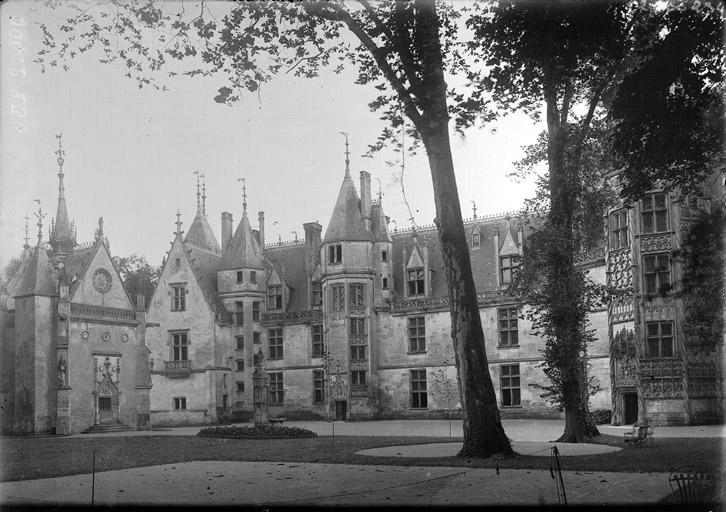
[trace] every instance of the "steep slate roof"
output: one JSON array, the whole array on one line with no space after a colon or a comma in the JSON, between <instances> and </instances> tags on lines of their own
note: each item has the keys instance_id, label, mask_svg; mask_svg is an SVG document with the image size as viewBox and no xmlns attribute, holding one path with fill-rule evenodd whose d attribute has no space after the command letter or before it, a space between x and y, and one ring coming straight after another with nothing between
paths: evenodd
<instances>
[{"instance_id":1,"label":"steep slate roof","mask_svg":"<svg viewBox=\"0 0 726 512\"><path fill-rule=\"evenodd\" d=\"M97 243L89 246L85 246L79 249L75 249L67 255L64 264L69 286L69 297L73 295L83 278L98 248ZM72 279L75 274L77 277L75 281Z\"/></svg>"},{"instance_id":2,"label":"steep slate roof","mask_svg":"<svg viewBox=\"0 0 726 512\"><path fill-rule=\"evenodd\" d=\"M50 296L57 296L56 284L49 258L46 249L40 246L36 246L29 258L22 276L13 296L18 297L31 295Z\"/></svg>"},{"instance_id":3,"label":"steep slate roof","mask_svg":"<svg viewBox=\"0 0 726 512\"><path fill-rule=\"evenodd\" d=\"M373 238L373 241L378 242L391 242L391 237L387 226L386 217L383 211L381 203L372 204L371 211L371 226Z\"/></svg>"},{"instance_id":4,"label":"steep slate roof","mask_svg":"<svg viewBox=\"0 0 726 512\"><path fill-rule=\"evenodd\" d=\"M185 242L190 243L203 248L215 251L220 251L220 246L208 221L206 216L199 209L186 235Z\"/></svg>"},{"instance_id":5,"label":"steep slate roof","mask_svg":"<svg viewBox=\"0 0 726 512\"><path fill-rule=\"evenodd\" d=\"M207 302L218 313L222 313L226 311L224 304L217 294L217 269L221 262L221 256L200 249L189 243L184 243L183 247L190 261L190 265Z\"/></svg>"},{"instance_id":6,"label":"steep slate roof","mask_svg":"<svg viewBox=\"0 0 726 512\"><path fill-rule=\"evenodd\" d=\"M360 211L360 200L350 175L346 173L328 226L324 238L325 243L344 241L371 241L371 233L367 230Z\"/></svg>"},{"instance_id":7,"label":"steep slate roof","mask_svg":"<svg viewBox=\"0 0 726 512\"><path fill-rule=\"evenodd\" d=\"M498 289L496 271L496 262L499 255L499 251L506 237L506 231L508 224L507 219L503 216L498 218L474 220L466 221L464 227L468 244L473 276L477 292L493 291ZM423 249L424 243L424 238L427 238L429 269L434 271L431 277L431 289L430 296L448 296L448 288L443 268L439 236L436 229L434 227L420 230L417 234L419 244ZM408 244L407 258L411 257L414 245L412 232L407 231L402 233L394 233L392 262L396 300L403 300L403 288L406 284L403 272L404 266L407 262L403 261L403 245ZM477 250L471 248L472 234L476 228L480 234L480 246ZM517 233L512 221L510 225L510 236L517 240ZM495 230L499 230L499 247L494 247L494 236ZM530 230L525 227L525 231Z\"/></svg>"},{"instance_id":8,"label":"steep slate roof","mask_svg":"<svg viewBox=\"0 0 726 512\"><path fill-rule=\"evenodd\" d=\"M267 246L265 251L269 262L273 266L281 280L288 286L290 295L286 307L286 311L302 311L308 309L307 292L307 274L305 268L305 244L302 242L297 244L277 247L271 246Z\"/></svg>"},{"instance_id":9,"label":"steep slate roof","mask_svg":"<svg viewBox=\"0 0 726 512\"><path fill-rule=\"evenodd\" d=\"M218 270L226 270L242 268L264 269L263 256L248 220L246 213L243 213L242 218L232 238L223 253L221 265Z\"/></svg>"}]
</instances>

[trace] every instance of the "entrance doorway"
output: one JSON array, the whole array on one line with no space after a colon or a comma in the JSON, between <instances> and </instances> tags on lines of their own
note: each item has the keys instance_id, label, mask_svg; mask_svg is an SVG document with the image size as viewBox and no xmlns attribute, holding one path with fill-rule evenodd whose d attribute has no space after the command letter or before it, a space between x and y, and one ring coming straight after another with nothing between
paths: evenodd
<instances>
[{"instance_id":1,"label":"entrance doorway","mask_svg":"<svg viewBox=\"0 0 726 512\"><path fill-rule=\"evenodd\" d=\"M623 396L624 424L632 424L638 421L638 397L637 393L624 393Z\"/></svg>"},{"instance_id":2,"label":"entrance doorway","mask_svg":"<svg viewBox=\"0 0 726 512\"><path fill-rule=\"evenodd\" d=\"M336 421L345 421L347 414L347 402L340 400L335 402L335 413Z\"/></svg>"}]
</instances>

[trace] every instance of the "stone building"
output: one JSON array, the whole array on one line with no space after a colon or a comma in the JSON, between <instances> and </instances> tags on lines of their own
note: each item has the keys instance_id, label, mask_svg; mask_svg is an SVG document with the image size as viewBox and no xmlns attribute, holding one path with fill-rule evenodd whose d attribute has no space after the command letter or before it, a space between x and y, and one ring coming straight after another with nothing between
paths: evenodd
<instances>
[{"instance_id":1,"label":"stone building","mask_svg":"<svg viewBox=\"0 0 726 512\"><path fill-rule=\"evenodd\" d=\"M257 230L251 227L244 202L241 220L232 235L232 213L222 212L222 243L220 248L206 218L206 202L199 203L195 217L185 238L179 224L157 289L149 305L147 342L154 360L151 410L153 423L211 422L224 417L249 419L252 409L252 370L261 350L270 380L270 412L275 417L348 419L443 416L459 407L446 284L437 234L433 226L391 231L380 200L372 200L369 172L360 172L360 193L356 191L347 160L344 177L325 232L317 222L304 223L304 240L265 244L264 214L259 212ZM472 218L465 222L492 375L503 417L556 417L560 415L530 384L545 384L545 376L540 368L542 343L521 315L521 304L505 293L526 236L519 220L506 216ZM590 316L598 341L590 349L591 371L602 389L591 399L593 408L610 408L610 378L607 311L603 309ZM605 282L604 248L580 257L594 278Z\"/></svg>"},{"instance_id":2,"label":"stone building","mask_svg":"<svg viewBox=\"0 0 726 512\"><path fill-rule=\"evenodd\" d=\"M38 211L38 242L32 249L26 241L22 265L2 294L0 306L0 399L2 403L1 425L4 432L69 434L83 431L128 428L146 428L149 420L149 398L150 378L145 340L146 321L143 302L134 307L112 261L100 218L94 241L83 245L77 244L75 230L69 219L63 180L64 153L58 138L59 190L57 211L47 244L42 241L42 211Z\"/></svg>"},{"instance_id":3,"label":"stone building","mask_svg":"<svg viewBox=\"0 0 726 512\"><path fill-rule=\"evenodd\" d=\"M623 204L609 212L607 219L608 232L607 259L609 284L625 293L623 297L613 300L608 308L609 334L611 345L612 410L614 424L627 424L637 421L646 421L663 425L676 424L692 424L723 421L721 371L724 341L711 342L696 329L689 328L689 319L697 308L704 308L703 297L690 297L682 293L684 260L681 250L689 229L713 208L723 205L723 178L717 175L710 178L699 195L684 196L655 189L633 204ZM715 309L706 314L715 317Z\"/></svg>"}]
</instances>

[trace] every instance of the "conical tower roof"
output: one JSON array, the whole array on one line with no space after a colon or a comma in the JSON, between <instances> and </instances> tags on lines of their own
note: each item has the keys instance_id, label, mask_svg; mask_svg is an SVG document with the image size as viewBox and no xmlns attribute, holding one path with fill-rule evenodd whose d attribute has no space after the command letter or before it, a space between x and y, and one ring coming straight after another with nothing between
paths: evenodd
<instances>
[{"instance_id":1,"label":"conical tower roof","mask_svg":"<svg viewBox=\"0 0 726 512\"><path fill-rule=\"evenodd\" d=\"M32 295L49 296L53 296L57 295L53 272L47 252L41 244L35 247L26 263L22 276L12 296L17 297Z\"/></svg>"},{"instance_id":2,"label":"conical tower roof","mask_svg":"<svg viewBox=\"0 0 726 512\"><path fill-rule=\"evenodd\" d=\"M324 242L327 243L343 241L370 241L371 237L370 233L367 229L360 210L360 200L352 180L348 171L346 173L331 218L325 233Z\"/></svg>"},{"instance_id":3,"label":"conical tower roof","mask_svg":"<svg viewBox=\"0 0 726 512\"><path fill-rule=\"evenodd\" d=\"M222 262L220 270L226 270L242 268L264 269L262 252L253 233L245 211L237 228L228 245L226 246L222 256Z\"/></svg>"},{"instance_id":4,"label":"conical tower roof","mask_svg":"<svg viewBox=\"0 0 726 512\"><path fill-rule=\"evenodd\" d=\"M220 247L215 235L206 217L201 210L198 210L196 215L185 237L185 242L202 248L214 251L220 251Z\"/></svg>"}]
</instances>

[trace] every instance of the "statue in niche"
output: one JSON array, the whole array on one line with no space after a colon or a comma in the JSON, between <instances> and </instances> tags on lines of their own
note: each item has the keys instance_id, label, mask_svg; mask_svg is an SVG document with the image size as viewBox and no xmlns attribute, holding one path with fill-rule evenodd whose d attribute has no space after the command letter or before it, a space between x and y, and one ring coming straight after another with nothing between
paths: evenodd
<instances>
[{"instance_id":1,"label":"statue in niche","mask_svg":"<svg viewBox=\"0 0 726 512\"><path fill-rule=\"evenodd\" d=\"M67 386L67 365L64 359L63 360L62 356L58 364L58 376L59 386L63 387Z\"/></svg>"}]
</instances>

